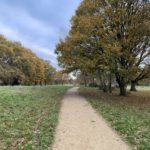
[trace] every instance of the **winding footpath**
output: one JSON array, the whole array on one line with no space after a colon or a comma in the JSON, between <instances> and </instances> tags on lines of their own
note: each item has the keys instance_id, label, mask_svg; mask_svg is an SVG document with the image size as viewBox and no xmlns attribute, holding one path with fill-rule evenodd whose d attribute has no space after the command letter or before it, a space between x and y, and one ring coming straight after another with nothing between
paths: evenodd
<instances>
[{"instance_id":1,"label":"winding footpath","mask_svg":"<svg viewBox=\"0 0 150 150\"><path fill-rule=\"evenodd\" d=\"M73 88L67 92L63 100L62 106L59 118L59 122L56 130L55 137L55 141L53 145L52 150L130 150L129 146L124 142L122 140L117 134L105 121L100 115L96 113L96 112L85 99L78 94L78 88Z\"/></svg>"}]
</instances>

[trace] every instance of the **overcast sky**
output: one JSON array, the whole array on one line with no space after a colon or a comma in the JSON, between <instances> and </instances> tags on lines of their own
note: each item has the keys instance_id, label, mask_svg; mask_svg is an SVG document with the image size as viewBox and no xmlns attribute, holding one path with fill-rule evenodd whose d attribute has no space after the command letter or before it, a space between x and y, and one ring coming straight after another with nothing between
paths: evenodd
<instances>
[{"instance_id":1,"label":"overcast sky","mask_svg":"<svg viewBox=\"0 0 150 150\"><path fill-rule=\"evenodd\" d=\"M0 34L2 34L6 37L11 40L20 41L23 45L24 46L31 49L39 56L44 59L49 60L50 60L55 67L57 67L57 63L56 56L54 53L55 46L59 39L65 37L68 32L70 28L70 20L78 6L80 2L80 0L0 0Z\"/></svg>"}]
</instances>

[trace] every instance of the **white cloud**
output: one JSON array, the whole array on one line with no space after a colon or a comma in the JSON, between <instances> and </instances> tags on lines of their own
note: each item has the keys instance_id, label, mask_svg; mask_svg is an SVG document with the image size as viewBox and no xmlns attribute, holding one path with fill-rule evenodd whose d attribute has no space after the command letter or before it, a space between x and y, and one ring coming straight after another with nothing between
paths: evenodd
<instances>
[{"instance_id":1,"label":"white cloud","mask_svg":"<svg viewBox=\"0 0 150 150\"><path fill-rule=\"evenodd\" d=\"M0 34L3 34L4 35L11 40L18 40L18 33L6 25L4 25L4 24L0 22L0 26L1 32Z\"/></svg>"},{"instance_id":2,"label":"white cloud","mask_svg":"<svg viewBox=\"0 0 150 150\"><path fill-rule=\"evenodd\" d=\"M43 42L45 39L45 43L49 43L48 42L46 38L50 38L54 35L57 34L57 29L54 28L54 27L46 25L45 23L40 20L37 19L32 17L32 16L25 11L20 8L21 9L17 8L16 7L17 11L11 11L11 13L8 11L5 10L8 9L6 10L12 9L8 6L3 6L0 12L1 12L0 17L1 17L0 24L1 33L0 34L2 34L11 40L20 41L23 45L24 46L29 48L33 50L33 52L37 53L38 55L39 53L43 56L40 57L42 57L46 56L46 58L50 57L51 58L55 57L54 58L56 62L56 56L54 53L54 49L55 45L51 44L50 43L48 47L41 43L40 41L42 38ZM13 18L13 22L15 22L15 26L11 24L13 23L12 22L8 23L10 22L5 21L5 16L11 18Z\"/></svg>"},{"instance_id":3,"label":"white cloud","mask_svg":"<svg viewBox=\"0 0 150 150\"><path fill-rule=\"evenodd\" d=\"M44 0L38 3L37 2L36 0L28 0L24 1L16 0L10 1L12 0L2 0L1 2L0 17L0 34L2 34L11 40L20 41L25 47L29 48L39 56L42 58L50 60L54 66L58 68L56 57L54 53L55 46L56 44L59 40L59 38L63 38L68 33L70 26L69 20L74 13L75 8L77 7L80 2L80 0L73 1L73 2L66 0L58 1L60 0Z\"/></svg>"},{"instance_id":4,"label":"white cloud","mask_svg":"<svg viewBox=\"0 0 150 150\"><path fill-rule=\"evenodd\" d=\"M41 45L36 43L36 42L30 40L25 36L18 32L12 29L12 28L5 25L0 22L0 25L1 33L7 37L9 39L15 41L20 41L23 45L24 46L29 48L38 55L39 53L43 55L44 56L40 56L39 54L39 56L44 58L45 55L45 59L46 58L50 57L48 58L51 59L49 58L54 59L50 61L56 66L57 62L56 59L56 55L55 55L53 50L48 49L47 47L41 46Z\"/></svg>"}]
</instances>

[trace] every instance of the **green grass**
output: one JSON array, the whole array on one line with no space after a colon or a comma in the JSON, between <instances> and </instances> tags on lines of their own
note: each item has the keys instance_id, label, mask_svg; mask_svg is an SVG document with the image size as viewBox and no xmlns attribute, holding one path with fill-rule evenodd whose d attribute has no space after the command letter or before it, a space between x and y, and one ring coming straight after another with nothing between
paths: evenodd
<instances>
[{"instance_id":1,"label":"green grass","mask_svg":"<svg viewBox=\"0 0 150 150\"><path fill-rule=\"evenodd\" d=\"M0 150L14 150L18 149L18 150L22 149L31 150L46 150L52 144L53 140L53 134L57 123L60 105L61 105L61 100L64 93L69 87L65 86L37 86L27 87L19 86L17 87L0 87Z\"/></svg>"},{"instance_id":2,"label":"green grass","mask_svg":"<svg viewBox=\"0 0 150 150\"><path fill-rule=\"evenodd\" d=\"M95 89L85 88L80 88L80 93L87 98L87 99L90 103L99 113L103 115L103 116L112 126L115 130L117 130L124 140L128 141L128 143L134 148L132 149L145 150L150 150L150 88L149 90L133 93L129 96L125 97L121 97L117 95L113 94L109 94L109 95L103 93Z\"/></svg>"}]
</instances>

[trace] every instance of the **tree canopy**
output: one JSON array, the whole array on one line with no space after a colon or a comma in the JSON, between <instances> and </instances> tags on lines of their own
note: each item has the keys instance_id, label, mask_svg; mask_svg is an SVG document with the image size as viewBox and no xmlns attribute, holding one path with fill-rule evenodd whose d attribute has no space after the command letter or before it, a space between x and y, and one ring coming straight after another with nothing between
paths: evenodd
<instances>
[{"instance_id":1,"label":"tree canopy","mask_svg":"<svg viewBox=\"0 0 150 150\"><path fill-rule=\"evenodd\" d=\"M106 73L111 75L112 74L114 75L119 86L120 90L120 95L126 95L126 88L128 83L139 79L140 80L144 78L149 75L149 71L150 57L150 17L149 12L150 8L150 4L149 0L144 1L138 0L93 0L83 0L80 5L71 21L72 24L71 29L67 37L59 42L56 48L56 52L58 55L59 64L69 70L75 70L79 69L82 73L99 72L100 76Z\"/></svg>"},{"instance_id":2,"label":"tree canopy","mask_svg":"<svg viewBox=\"0 0 150 150\"><path fill-rule=\"evenodd\" d=\"M55 69L51 64L50 62L42 60L42 59L37 56L29 49L22 46L21 43L17 42L13 42L6 39L4 36L0 35L0 84L3 85L17 85L21 84L28 85L51 84L52 82L54 72L55 74Z\"/></svg>"}]
</instances>

